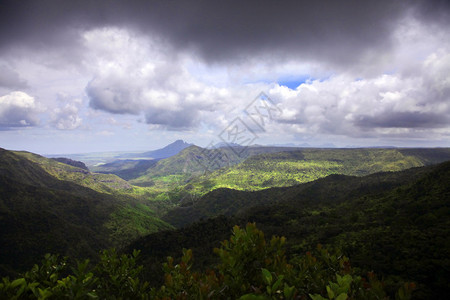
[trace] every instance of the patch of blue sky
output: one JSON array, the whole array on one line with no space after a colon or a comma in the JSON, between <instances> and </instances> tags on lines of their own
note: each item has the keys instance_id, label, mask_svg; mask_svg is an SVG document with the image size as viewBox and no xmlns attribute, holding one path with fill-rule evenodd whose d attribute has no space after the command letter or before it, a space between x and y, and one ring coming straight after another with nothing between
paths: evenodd
<instances>
[{"instance_id":1,"label":"patch of blue sky","mask_svg":"<svg viewBox=\"0 0 450 300\"><path fill-rule=\"evenodd\" d=\"M304 76L302 77L292 77L282 78L277 81L277 83L281 86L285 86L289 88L290 89L294 90L299 86L304 83L312 80L312 78L308 76Z\"/></svg>"},{"instance_id":2,"label":"patch of blue sky","mask_svg":"<svg viewBox=\"0 0 450 300\"><path fill-rule=\"evenodd\" d=\"M283 78L276 80L265 80L265 79L253 81L245 81L244 84L256 84L261 83L269 85L273 84L277 84L281 86L285 86L293 90L294 90L299 86L304 83L312 81L314 79L308 76L304 76L306 77L295 77Z\"/></svg>"}]
</instances>

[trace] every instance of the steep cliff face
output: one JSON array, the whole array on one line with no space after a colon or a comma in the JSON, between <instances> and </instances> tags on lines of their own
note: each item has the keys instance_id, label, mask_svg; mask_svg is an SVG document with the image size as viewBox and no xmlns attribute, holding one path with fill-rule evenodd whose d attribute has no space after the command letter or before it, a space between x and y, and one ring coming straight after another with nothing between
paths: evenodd
<instances>
[{"instance_id":1,"label":"steep cliff face","mask_svg":"<svg viewBox=\"0 0 450 300\"><path fill-rule=\"evenodd\" d=\"M62 163L76 167L82 169L89 171L88 167L83 163L83 162L70 159L68 158L61 157L57 158L54 158L52 159Z\"/></svg>"}]
</instances>

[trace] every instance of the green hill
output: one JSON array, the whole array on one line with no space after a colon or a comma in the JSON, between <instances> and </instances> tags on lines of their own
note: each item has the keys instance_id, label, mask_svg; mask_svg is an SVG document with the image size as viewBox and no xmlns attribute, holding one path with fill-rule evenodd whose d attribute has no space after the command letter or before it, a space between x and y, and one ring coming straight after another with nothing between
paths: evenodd
<instances>
[{"instance_id":1,"label":"green hill","mask_svg":"<svg viewBox=\"0 0 450 300\"><path fill-rule=\"evenodd\" d=\"M122 245L141 235L172 227L159 219L156 212L147 203L120 191L128 191L131 186L125 181L113 175L93 174L81 169L30 153L8 151L0 148L0 273L4 274L28 268L45 254L49 252L69 255L74 258L87 257L95 257L99 250L108 247Z\"/></svg>"},{"instance_id":2,"label":"green hill","mask_svg":"<svg viewBox=\"0 0 450 300\"><path fill-rule=\"evenodd\" d=\"M442 162L450 159L450 148L420 149L379 149L375 148L359 149L328 149L273 147L254 146L250 147L228 147L213 149L204 149L196 146L192 146L171 157L158 161L155 165L147 169L142 176L128 180L131 184L143 187L152 199L176 205L186 206L196 201L207 192L221 188L227 188L250 191L266 189L270 187L284 187L312 181L333 174L341 174L355 176L362 176L383 171L395 171ZM129 169L129 172L139 171L137 169Z\"/></svg>"},{"instance_id":3,"label":"green hill","mask_svg":"<svg viewBox=\"0 0 450 300\"><path fill-rule=\"evenodd\" d=\"M104 174L92 173L85 169L60 162L53 159L49 159L39 155L28 152L13 152L17 155L36 164L49 174L60 180L72 182L92 189L104 193L114 193L115 191L128 190L132 188L128 182L112 174Z\"/></svg>"},{"instance_id":4,"label":"green hill","mask_svg":"<svg viewBox=\"0 0 450 300\"><path fill-rule=\"evenodd\" d=\"M214 260L214 256L206 256L206 248L218 246L218 242L230 229L230 224L244 225L248 222L254 222L268 235L282 235L288 237L288 255L293 257L315 247L318 243L341 249L352 258L353 265L366 271L374 271L384 277L389 287L393 289L400 280L414 281L419 285L414 297L421 299L439 298L447 292L449 287L446 279L450 278L448 255L450 248L448 237L450 233L450 211L448 202L450 198L450 161L436 166L415 168L399 172L379 173L362 177L354 177L335 175L297 186L285 188L273 188L256 192L233 191L224 189L211 192L201 209L192 210L188 218L207 218L206 212L212 208L217 210L212 215L221 213L231 215L200 221L177 231L152 234L130 245L128 249L137 248L143 251L143 261L154 262L162 259L162 253L181 253L181 248L191 247L196 254L197 268L206 266ZM167 216L167 220L178 220L171 211ZM233 208L227 206L235 202L246 204Z\"/></svg>"},{"instance_id":5,"label":"green hill","mask_svg":"<svg viewBox=\"0 0 450 300\"><path fill-rule=\"evenodd\" d=\"M151 168L143 175L130 181L133 184L143 186L152 186L165 181L176 178L177 180L185 181L190 178L214 171L221 168L230 167L239 163L250 157L263 153L273 153L283 151L294 151L296 148L278 147L263 147L259 146L249 147L226 147L211 149L202 148L197 146L190 146L174 156L159 161L155 166Z\"/></svg>"},{"instance_id":6,"label":"green hill","mask_svg":"<svg viewBox=\"0 0 450 300\"><path fill-rule=\"evenodd\" d=\"M446 279L450 278L448 254L450 250L450 243L447 238L450 233L450 211L449 207L450 191L450 163L446 162L435 167L430 167L431 172L400 185L375 184L371 191L370 186L348 194L343 201L317 203L304 207L301 198L287 201L283 205L262 207L258 209L252 209L241 215L246 220L264 224L261 228L270 233L277 232L291 238L292 251L305 251L312 245L319 243L326 244L341 248L345 253L351 256L354 264L368 271L372 270L392 280L398 277L417 282L419 286L416 296L423 299L438 299L450 288ZM357 184L351 181L347 184Z\"/></svg>"},{"instance_id":7,"label":"green hill","mask_svg":"<svg viewBox=\"0 0 450 300\"><path fill-rule=\"evenodd\" d=\"M210 250L230 234L232 225L255 221L267 235L284 235L288 237L288 254L293 258L320 243L341 249L352 258L357 268L366 271L374 270L385 277L392 288L402 280L412 280L419 283L418 297L438 296L449 285L441 278L449 278L447 254L450 248L447 241L450 211L448 207L450 163L431 165L450 159L450 149L303 149L272 147L263 147L204 149L192 145L176 155L148 166L120 164L111 168L123 168L132 177L138 174L142 176L127 181L115 175L93 173L75 162L49 159L27 152L16 152L0 149L0 275L11 274L28 268L48 252L68 255L74 259L90 257L95 259L99 250L113 246L122 248L135 240L127 249L142 248L144 261L156 263L171 255L181 254L181 247L193 248L196 255L196 268L209 266L216 261ZM145 271L149 277L158 275L159 264L154 264ZM183 228L173 231L174 226Z\"/></svg>"},{"instance_id":8,"label":"green hill","mask_svg":"<svg viewBox=\"0 0 450 300\"><path fill-rule=\"evenodd\" d=\"M423 166L450 160L450 148L426 149L309 149L294 149L287 152L265 153L254 154L241 162L228 167L219 168L212 172L189 179L184 188L185 193L201 196L207 192L219 188L229 188L239 190L259 190L274 187L290 186L315 180L333 174L340 174L354 176L362 176L378 172L389 171L397 171L415 167Z\"/></svg>"},{"instance_id":9,"label":"green hill","mask_svg":"<svg viewBox=\"0 0 450 300\"><path fill-rule=\"evenodd\" d=\"M194 201L188 201L192 198L187 197L181 205L169 211L163 218L163 219L177 227L180 227L196 221L220 215L233 216L242 212L251 207L262 205L273 204L299 198L312 203L336 200L342 201L348 199L349 195L357 191L361 195L373 191L377 192L393 185L402 184L420 176L428 169L421 169L413 168L398 172L391 172L377 173L366 177L348 176L333 174L308 183L300 184L288 187L270 188L258 191L244 191L225 188L219 188L207 193Z\"/></svg>"}]
</instances>

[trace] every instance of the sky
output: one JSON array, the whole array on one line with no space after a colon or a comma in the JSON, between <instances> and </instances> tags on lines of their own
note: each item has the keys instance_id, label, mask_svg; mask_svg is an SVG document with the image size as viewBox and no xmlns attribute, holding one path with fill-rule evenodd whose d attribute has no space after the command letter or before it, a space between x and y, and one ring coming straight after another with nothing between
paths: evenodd
<instances>
[{"instance_id":1,"label":"sky","mask_svg":"<svg viewBox=\"0 0 450 300\"><path fill-rule=\"evenodd\" d=\"M348 147L386 146L409 147L450 147L450 2L417 0L341 1L199 1L152 0L104 1L22 1L0 0L0 147L46 154L157 149L179 139L204 147L220 143L259 144L263 145L278 144Z\"/></svg>"}]
</instances>

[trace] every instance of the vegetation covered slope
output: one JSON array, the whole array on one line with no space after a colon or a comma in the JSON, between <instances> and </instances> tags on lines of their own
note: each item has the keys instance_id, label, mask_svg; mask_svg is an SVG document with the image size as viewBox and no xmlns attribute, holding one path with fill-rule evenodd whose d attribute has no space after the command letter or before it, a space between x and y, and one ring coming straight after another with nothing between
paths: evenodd
<instances>
[{"instance_id":1,"label":"vegetation covered slope","mask_svg":"<svg viewBox=\"0 0 450 300\"><path fill-rule=\"evenodd\" d=\"M320 243L333 245L340 248L347 254L352 256L354 264L368 270L374 270L378 273L391 278L399 277L417 282L420 287L417 292L418 297L429 299L438 298L449 289L450 267L448 256L450 245L448 238L450 231L450 185L450 161L435 167L431 172L416 180L396 187L380 186L374 190L348 196L346 200L332 205L324 203L302 208L301 199L289 201L284 205L253 209L244 214L244 219L264 223L264 230L271 233L281 231L291 239L293 249L307 249L309 245Z\"/></svg>"},{"instance_id":2,"label":"vegetation covered slope","mask_svg":"<svg viewBox=\"0 0 450 300\"><path fill-rule=\"evenodd\" d=\"M188 188L191 192L201 195L208 191L218 188L225 187L240 190L257 190L274 187L290 186L315 180L333 174L339 174L355 176L361 176L384 171L398 171L414 167L423 166L450 160L450 149L412 149L408 150L396 149L305 149L286 152L268 153L251 156L241 163L227 168L221 168L210 174L195 178L189 182Z\"/></svg>"},{"instance_id":3,"label":"vegetation covered slope","mask_svg":"<svg viewBox=\"0 0 450 300\"><path fill-rule=\"evenodd\" d=\"M49 159L39 155L28 152L14 152L16 155L35 163L41 168L51 175L60 180L69 181L95 190L99 192L108 193L113 193L116 191L130 189L132 188L129 183L113 174L104 174L92 173L85 169L57 161L53 159Z\"/></svg>"},{"instance_id":4,"label":"vegetation covered slope","mask_svg":"<svg viewBox=\"0 0 450 300\"><path fill-rule=\"evenodd\" d=\"M156 244L163 245L159 252L173 253L185 246L190 247L189 237L196 237L198 243L193 252L206 253L202 249L212 244L225 233L229 224L244 224L254 222L269 235L285 235L288 239L288 255L295 255L307 251L319 243L341 249L352 258L355 266L367 271L374 271L382 275L392 284L401 280L409 280L418 283L416 297L423 299L439 298L449 290L448 280L450 267L448 257L450 246L448 239L450 232L450 161L436 166L422 167L399 172L379 173L363 177L353 177L338 175L332 175L317 181L290 188L273 188L258 192L230 192L228 196L223 189L221 198L217 198L216 205L220 207L224 203L253 201L257 206L250 205L241 207L233 216L203 221L171 233L157 233L138 240L130 247L141 249L146 261L154 257L152 249ZM214 258L201 258L201 262L207 262ZM206 236L203 232L203 228L210 228ZM167 220L172 218L169 212ZM213 207L211 198L208 202Z\"/></svg>"},{"instance_id":5,"label":"vegetation covered slope","mask_svg":"<svg viewBox=\"0 0 450 300\"><path fill-rule=\"evenodd\" d=\"M211 149L202 148L197 146L190 146L176 155L158 162L155 167L151 168L143 175L130 181L133 184L144 186L153 186L169 178L173 179L175 178L179 181L183 182L193 177L214 171L218 169L235 165L243 161L247 158L262 153L270 153L294 150L293 148L279 147L226 147Z\"/></svg>"},{"instance_id":6,"label":"vegetation covered slope","mask_svg":"<svg viewBox=\"0 0 450 300\"><path fill-rule=\"evenodd\" d=\"M149 187L157 193L167 193L165 199L185 199L189 202L212 190L225 187L240 190L258 190L274 187L290 186L315 180L333 174L340 174L356 176L362 176L383 171L395 171L442 162L450 159L450 149L446 148L428 149L328 149L268 147L228 147L216 149L205 149L193 146L172 157L158 162L154 167L149 168L143 176L130 180L132 184Z\"/></svg>"},{"instance_id":7,"label":"vegetation covered slope","mask_svg":"<svg viewBox=\"0 0 450 300\"><path fill-rule=\"evenodd\" d=\"M93 189L84 181L85 186L76 184L81 176L90 176L84 170L26 153L17 153L0 149L0 272L5 273L20 270L29 266L47 252L67 254L75 258L93 256L102 248L123 244L139 236L163 229L171 228L171 226L158 219L154 211L135 198L114 192L113 188L101 182L93 185ZM97 190L106 190L102 194ZM68 181L72 177L75 181ZM32 156L33 160L27 159Z\"/></svg>"},{"instance_id":8,"label":"vegetation covered slope","mask_svg":"<svg viewBox=\"0 0 450 300\"><path fill-rule=\"evenodd\" d=\"M232 216L240 214L250 208L263 205L273 205L290 201L301 199L302 203L335 203L338 201L344 201L355 195L364 195L407 183L422 176L431 169L428 168L414 168L399 172L392 172L378 173L363 177L338 175L334 174L314 181L289 187L271 188L259 191L242 191L224 188L219 188L208 193L193 202L185 201L183 205L173 208L162 218L177 227L181 227L199 220L221 215Z\"/></svg>"}]
</instances>

